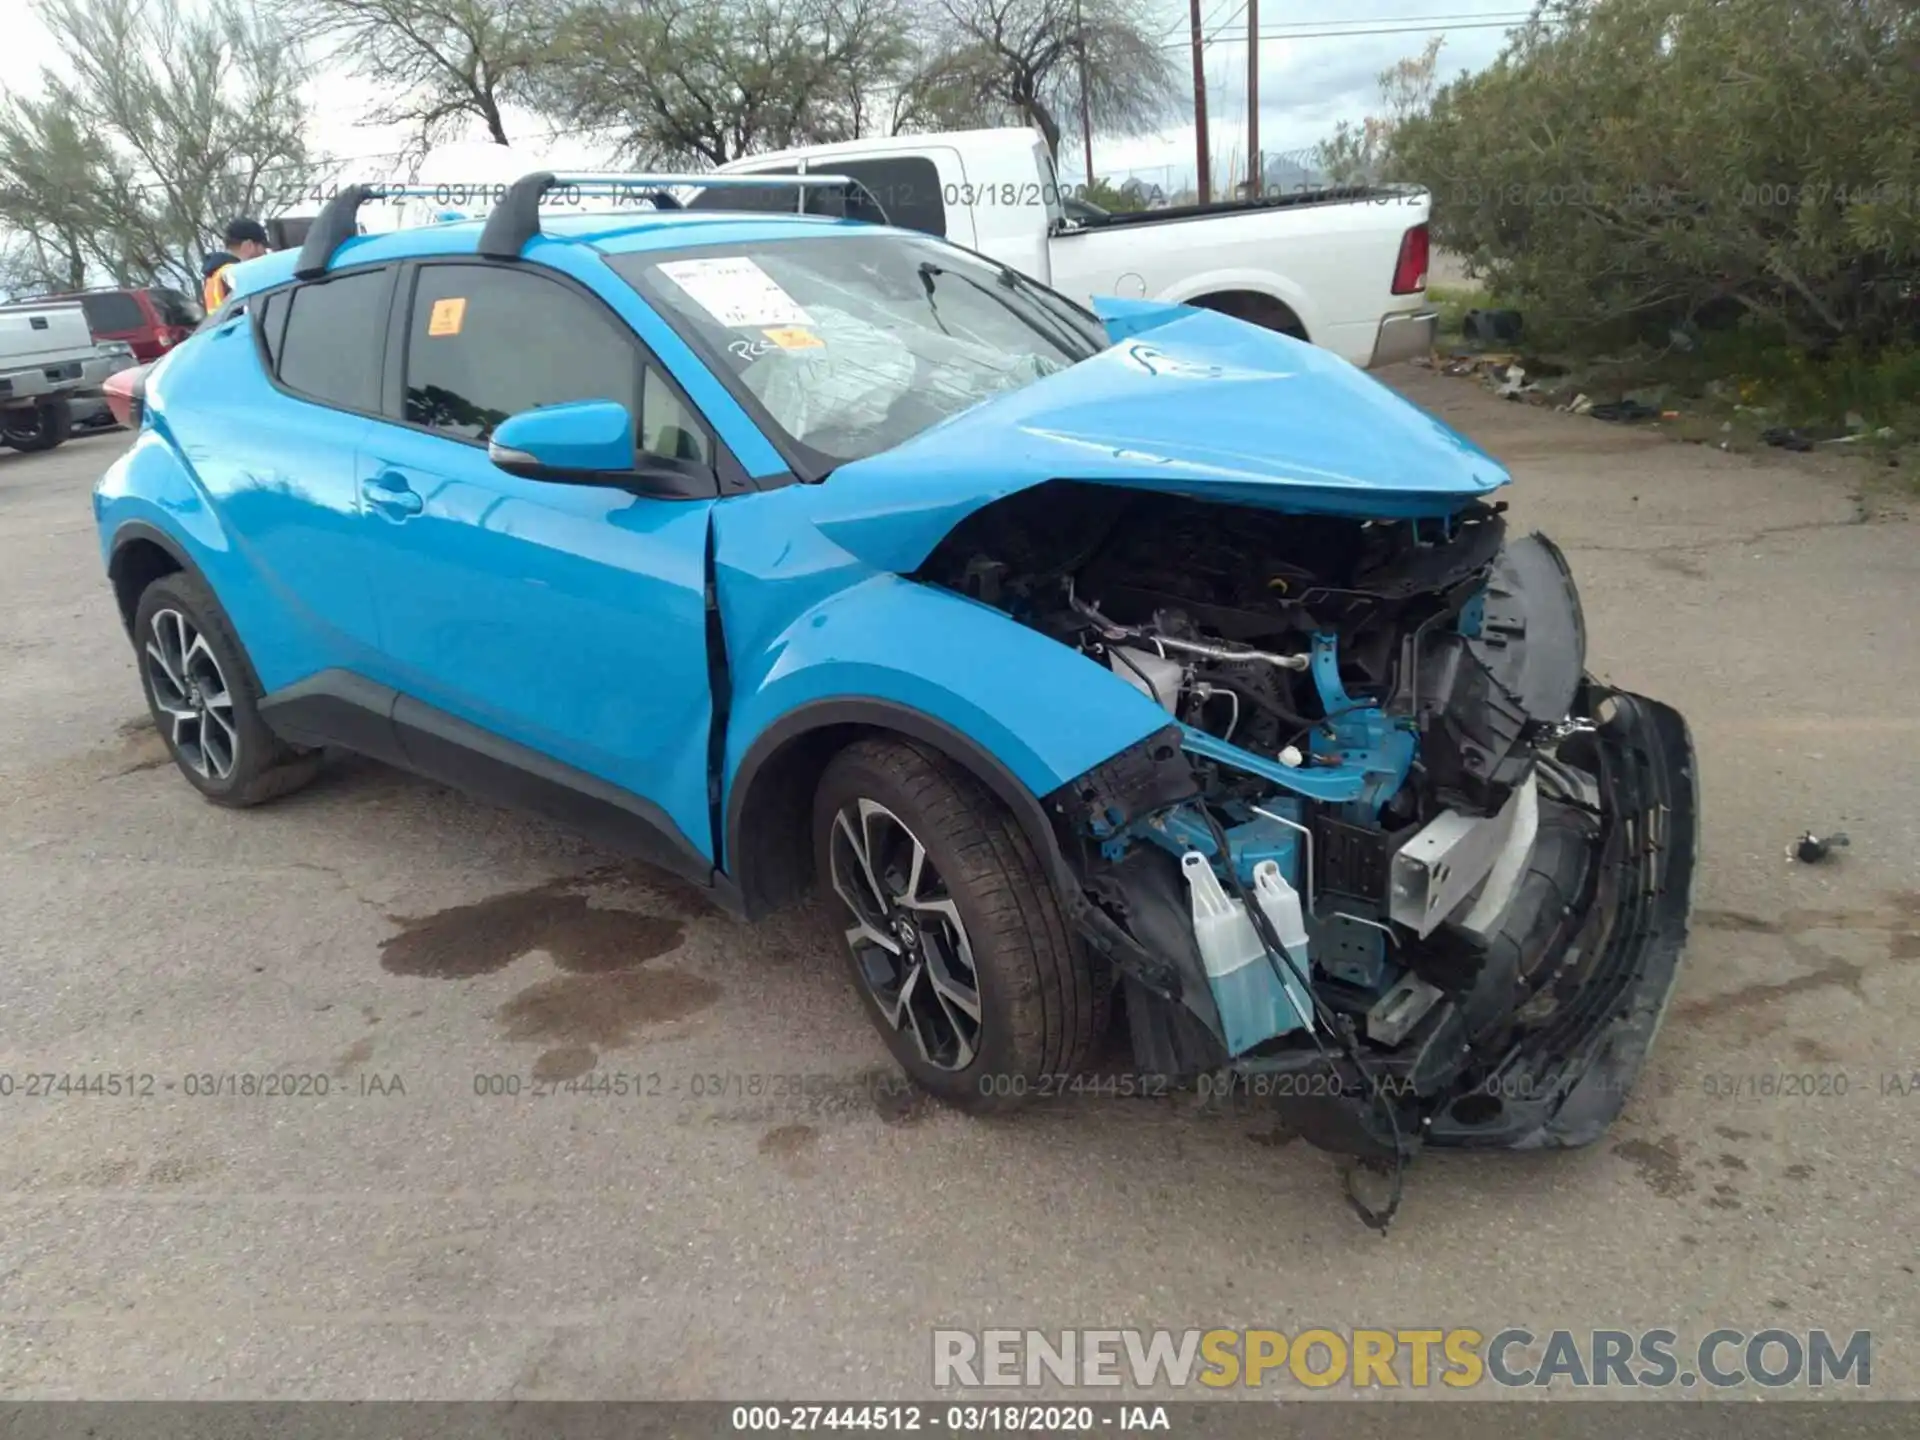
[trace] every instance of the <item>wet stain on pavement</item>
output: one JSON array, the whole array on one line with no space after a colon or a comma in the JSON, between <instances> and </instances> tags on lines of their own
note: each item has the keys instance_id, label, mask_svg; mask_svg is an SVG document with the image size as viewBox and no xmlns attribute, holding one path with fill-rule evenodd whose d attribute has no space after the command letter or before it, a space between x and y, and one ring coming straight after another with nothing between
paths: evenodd
<instances>
[{"instance_id":1,"label":"wet stain on pavement","mask_svg":"<svg viewBox=\"0 0 1920 1440\"><path fill-rule=\"evenodd\" d=\"M499 971L530 951L546 951L560 969L585 976L625 971L679 947L684 933L679 919L594 905L580 887L604 881L602 871L586 876L565 878L418 917L389 917L401 930L381 943L383 969L396 975L448 979L469 979Z\"/></svg>"},{"instance_id":2,"label":"wet stain on pavement","mask_svg":"<svg viewBox=\"0 0 1920 1440\"><path fill-rule=\"evenodd\" d=\"M341 1055L332 1070L332 1075L336 1078L344 1078L356 1067L371 1059L374 1051L373 1037L367 1036L357 1041Z\"/></svg>"},{"instance_id":3,"label":"wet stain on pavement","mask_svg":"<svg viewBox=\"0 0 1920 1440\"><path fill-rule=\"evenodd\" d=\"M1613 1152L1633 1165L1653 1193L1664 1198L1678 1198L1693 1191L1696 1183L1687 1172L1680 1150L1680 1142L1675 1134L1666 1134L1657 1142L1637 1138L1622 1141L1613 1146Z\"/></svg>"},{"instance_id":4,"label":"wet stain on pavement","mask_svg":"<svg viewBox=\"0 0 1920 1440\"><path fill-rule=\"evenodd\" d=\"M683 971L665 967L558 976L526 987L496 1012L508 1040L545 1043L557 1047L617 1047L631 1043L639 1029L683 1019L715 1003L721 992L717 984Z\"/></svg>"},{"instance_id":5,"label":"wet stain on pavement","mask_svg":"<svg viewBox=\"0 0 1920 1440\"><path fill-rule=\"evenodd\" d=\"M552 1048L542 1053L534 1062L531 1071L534 1080L546 1083L557 1083L576 1079L591 1072L597 1065L597 1053L590 1045L566 1045Z\"/></svg>"}]
</instances>

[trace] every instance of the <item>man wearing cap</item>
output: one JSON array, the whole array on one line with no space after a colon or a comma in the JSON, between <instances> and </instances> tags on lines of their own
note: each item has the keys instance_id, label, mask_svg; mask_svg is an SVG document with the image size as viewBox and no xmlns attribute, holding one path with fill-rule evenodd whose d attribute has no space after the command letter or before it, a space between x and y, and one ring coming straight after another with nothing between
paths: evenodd
<instances>
[{"instance_id":1,"label":"man wearing cap","mask_svg":"<svg viewBox=\"0 0 1920 1440\"><path fill-rule=\"evenodd\" d=\"M268 235L259 221L245 217L239 217L230 222L223 237L228 250L224 263L213 265L223 252L208 257L209 268L203 287L203 304L210 314L224 303L231 291L231 265L268 253Z\"/></svg>"}]
</instances>

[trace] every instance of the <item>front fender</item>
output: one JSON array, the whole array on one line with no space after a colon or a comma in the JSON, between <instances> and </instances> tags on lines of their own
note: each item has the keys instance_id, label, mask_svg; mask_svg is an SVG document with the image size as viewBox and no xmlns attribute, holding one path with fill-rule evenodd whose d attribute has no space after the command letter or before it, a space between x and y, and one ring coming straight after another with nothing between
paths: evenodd
<instances>
[{"instance_id":1,"label":"front fender","mask_svg":"<svg viewBox=\"0 0 1920 1440\"><path fill-rule=\"evenodd\" d=\"M765 648L747 656L731 656L733 700L727 731L725 772L730 790L744 756L763 732L800 707L840 698L877 701L911 710L970 738L1037 798L1169 724L1167 712L1100 665L983 604L884 572L837 591L800 613Z\"/></svg>"}]
</instances>

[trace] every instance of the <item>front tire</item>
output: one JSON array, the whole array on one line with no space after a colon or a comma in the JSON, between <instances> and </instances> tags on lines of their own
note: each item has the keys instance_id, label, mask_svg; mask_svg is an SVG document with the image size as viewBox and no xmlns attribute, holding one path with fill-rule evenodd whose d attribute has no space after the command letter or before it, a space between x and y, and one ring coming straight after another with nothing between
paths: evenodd
<instances>
[{"instance_id":1,"label":"front tire","mask_svg":"<svg viewBox=\"0 0 1920 1440\"><path fill-rule=\"evenodd\" d=\"M942 758L902 741L871 739L850 745L830 762L816 794L813 825L819 885L843 928L853 975L870 1018L900 1065L917 1084L948 1103L977 1112L1012 1108L1082 1067L1105 1024L1111 983L1076 943L1062 918L1050 880L1013 815L977 781Z\"/></svg>"},{"instance_id":2,"label":"front tire","mask_svg":"<svg viewBox=\"0 0 1920 1440\"><path fill-rule=\"evenodd\" d=\"M153 719L174 761L190 784L213 803L237 808L256 805L298 789L315 777L322 759L318 752L297 752L272 733L258 713L260 691L253 670L218 603L202 583L181 571L157 579L143 591L136 610L133 635L142 683Z\"/></svg>"}]
</instances>

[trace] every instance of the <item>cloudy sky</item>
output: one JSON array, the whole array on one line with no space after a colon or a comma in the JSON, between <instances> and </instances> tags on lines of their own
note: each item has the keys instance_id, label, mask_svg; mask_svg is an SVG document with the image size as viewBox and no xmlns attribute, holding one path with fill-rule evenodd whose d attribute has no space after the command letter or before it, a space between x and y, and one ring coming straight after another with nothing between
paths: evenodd
<instances>
[{"instance_id":1,"label":"cloudy sky","mask_svg":"<svg viewBox=\"0 0 1920 1440\"><path fill-rule=\"evenodd\" d=\"M1261 144L1267 153L1305 149L1328 134L1341 119L1358 120L1378 105L1377 73L1399 60L1418 54L1432 34L1445 37L1439 63L1442 77L1486 66L1500 49L1506 28L1524 19L1526 0L1295 0L1287 5L1264 0L1260 44ZM1246 149L1246 12L1244 0L1202 0L1212 148L1216 170L1243 168ZM386 178L405 136L395 131L356 123L374 97L369 85L332 73L313 87L314 148L349 162L341 178ZM1151 136L1095 137L1095 167L1104 177L1134 174L1172 190L1192 181L1195 131L1189 120ZM36 20L18 15L9 22L7 86L28 84L42 65L60 66L57 46ZM539 125L528 121L524 147L561 166L591 166L604 162L604 148L594 135L541 136ZM1145 12L1184 75L1190 73L1189 14L1184 0L1146 0ZM1062 178L1079 179L1081 164L1077 127L1070 119L1061 154Z\"/></svg>"}]
</instances>

